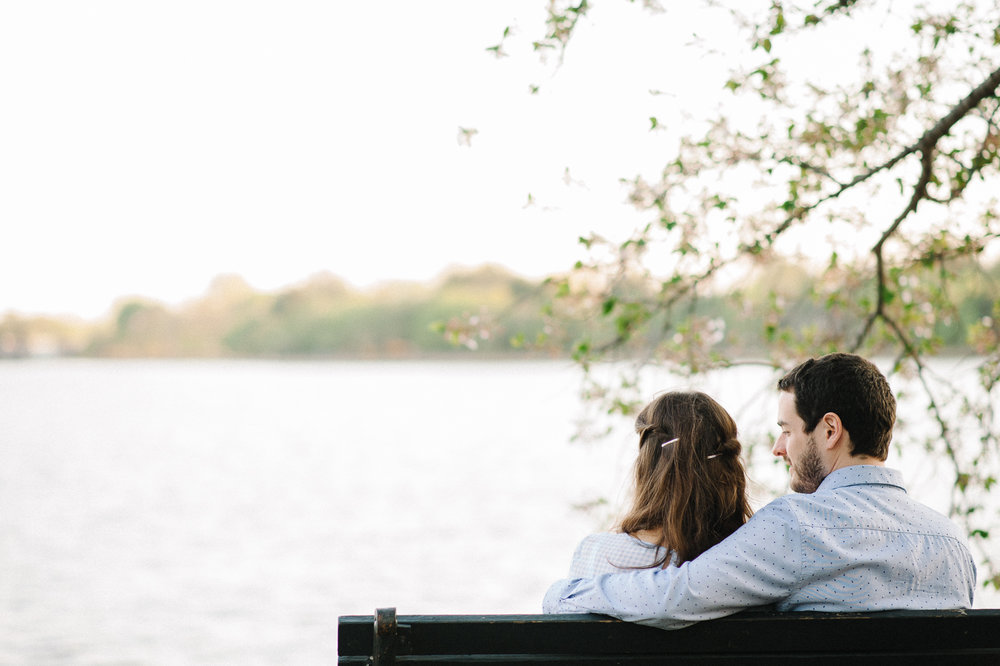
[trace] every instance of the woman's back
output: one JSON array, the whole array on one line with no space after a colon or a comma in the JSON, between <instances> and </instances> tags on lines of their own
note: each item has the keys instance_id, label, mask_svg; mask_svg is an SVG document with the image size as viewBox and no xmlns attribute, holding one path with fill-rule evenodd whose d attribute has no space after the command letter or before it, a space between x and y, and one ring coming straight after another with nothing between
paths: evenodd
<instances>
[{"instance_id":1,"label":"woman's back","mask_svg":"<svg viewBox=\"0 0 1000 666\"><path fill-rule=\"evenodd\" d=\"M676 565L695 558L743 525L752 513L746 495L746 482L736 424L726 410L708 395L698 392L669 392L658 396L639 412L635 424L639 448L634 468L634 490L631 505L613 532L590 535L578 545L571 565L570 578L587 577L630 570Z\"/></svg>"}]
</instances>

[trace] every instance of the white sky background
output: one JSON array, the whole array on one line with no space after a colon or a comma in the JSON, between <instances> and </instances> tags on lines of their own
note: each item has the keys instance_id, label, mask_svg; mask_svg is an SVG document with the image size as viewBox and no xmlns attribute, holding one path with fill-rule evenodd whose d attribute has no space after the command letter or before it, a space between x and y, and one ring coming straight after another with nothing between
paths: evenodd
<instances>
[{"instance_id":1,"label":"white sky background","mask_svg":"<svg viewBox=\"0 0 1000 666\"><path fill-rule=\"evenodd\" d=\"M544 34L544 0L339 3L320 1L173 0L165 3L132 1L5 3L0 8L0 284L0 312L103 315L120 295L141 295L175 303L201 295L216 274L239 273L258 289L276 289L326 270L360 287L391 279L431 279L450 266L497 262L531 278L566 270L580 255L576 238L595 230L626 234L639 220L617 179L662 166L666 137L649 133L649 116L665 117L696 107L684 87L708 82L701 68L710 64L679 51L699 25L688 9L653 15L628 2L600 2L585 20L561 67L540 63L528 44ZM508 45L512 58L497 59L487 52L509 24L516 30ZM459 127L476 128L471 147L458 144ZM539 95L527 94L530 83L542 86Z\"/></svg>"}]
</instances>

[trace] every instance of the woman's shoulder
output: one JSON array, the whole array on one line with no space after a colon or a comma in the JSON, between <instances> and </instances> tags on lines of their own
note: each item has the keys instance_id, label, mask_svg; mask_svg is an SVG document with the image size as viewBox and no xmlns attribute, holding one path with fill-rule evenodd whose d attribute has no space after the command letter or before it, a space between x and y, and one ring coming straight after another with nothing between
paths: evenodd
<instances>
[{"instance_id":1,"label":"woman's shoulder","mask_svg":"<svg viewBox=\"0 0 1000 666\"><path fill-rule=\"evenodd\" d=\"M590 577L604 573L611 573L654 565L662 556L662 549L652 544L646 543L628 534L617 532L605 532L588 535L581 541L574 555L570 577Z\"/></svg>"},{"instance_id":2,"label":"woman's shoulder","mask_svg":"<svg viewBox=\"0 0 1000 666\"><path fill-rule=\"evenodd\" d=\"M588 535L580 542L580 547L598 547L623 544L635 540L634 537L622 532L601 532Z\"/></svg>"},{"instance_id":3,"label":"woman's shoulder","mask_svg":"<svg viewBox=\"0 0 1000 666\"><path fill-rule=\"evenodd\" d=\"M631 549L639 547L656 548L653 544L648 544L626 533L618 532L601 532L588 535L581 540L577 548L577 554L596 553L606 554L626 549Z\"/></svg>"}]
</instances>

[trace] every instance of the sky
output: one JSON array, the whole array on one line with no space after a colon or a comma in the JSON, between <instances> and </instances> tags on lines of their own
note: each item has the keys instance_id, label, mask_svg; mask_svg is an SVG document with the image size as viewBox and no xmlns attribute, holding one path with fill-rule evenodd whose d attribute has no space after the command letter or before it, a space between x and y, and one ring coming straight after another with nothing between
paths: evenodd
<instances>
[{"instance_id":1,"label":"sky","mask_svg":"<svg viewBox=\"0 0 1000 666\"><path fill-rule=\"evenodd\" d=\"M667 136L650 131L649 117L695 111L703 96L679 92L706 85L710 56L693 59L686 47L700 26L688 9L652 14L629 2L600 2L585 20L561 63L532 54L529 42L544 35L544 0L341 3L322 1L173 0L169 2L56 2L3 4L0 11L0 174L0 313L103 316L121 296L145 296L174 305L201 295L218 274L241 274L254 288L273 291L326 271L362 288L393 280L430 280L451 267L497 263L531 279L567 270L581 255L577 237L593 232L625 235L641 221L619 179L661 167ZM504 59L488 51L511 26ZM476 131L462 142L462 128Z\"/></svg>"}]
</instances>

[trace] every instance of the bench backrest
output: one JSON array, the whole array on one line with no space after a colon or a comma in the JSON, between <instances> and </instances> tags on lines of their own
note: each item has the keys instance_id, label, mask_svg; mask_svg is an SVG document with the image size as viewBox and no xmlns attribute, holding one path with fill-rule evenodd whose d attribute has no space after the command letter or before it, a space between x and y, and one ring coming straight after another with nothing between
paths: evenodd
<instances>
[{"instance_id":1,"label":"bench backrest","mask_svg":"<svg viewBox=\"0 0 1000 666\"><path fill-rule=\"evenodd\" d=\"M840 613L749 611L669 632L597 615L464 615L442 616L410 615L396 616L394 609L380 609L375 616L344 616L339 619L339 664L387 665L396 663L417 664L470 664L583 663L587 664L690 663L771 663L793 659L811 665L821 663L927 663L1000 664L1000 610L898 611L871 613Z\"/></svg>"}]
</instances>

